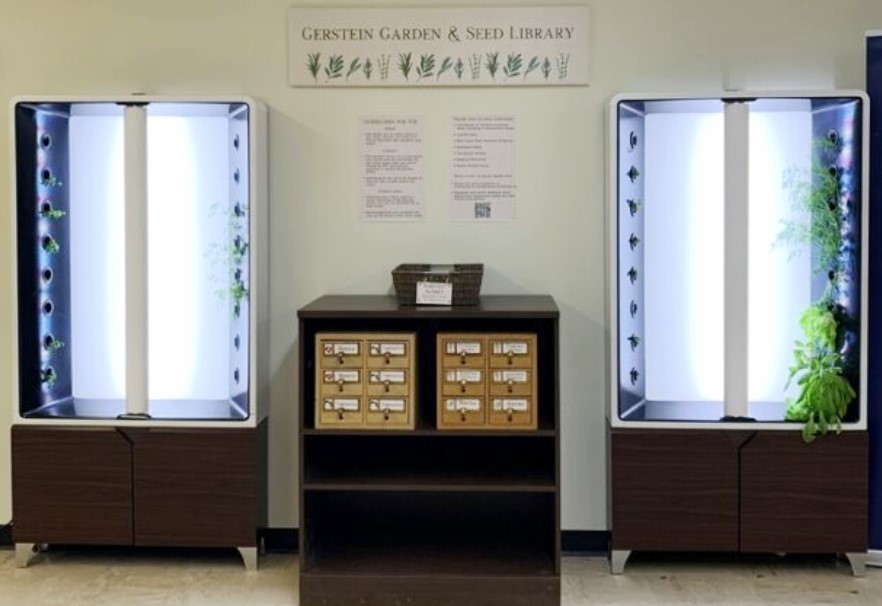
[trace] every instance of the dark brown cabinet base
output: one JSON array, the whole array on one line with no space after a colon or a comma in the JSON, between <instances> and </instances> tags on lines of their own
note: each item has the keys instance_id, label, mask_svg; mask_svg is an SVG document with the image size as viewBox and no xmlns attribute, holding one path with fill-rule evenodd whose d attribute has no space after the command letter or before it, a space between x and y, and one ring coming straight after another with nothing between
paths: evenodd
<instances>
[{"instance_id":1,"label":"dark brown cabinet base","mask_svg":"<svg viewBox=\"0 0 882 606\"><path fill-rule=\"evenodd\" d=\"M299 586L301 606L395 606L560 606L558 334L558 310L550 296L484 296L478 306L444 308L399 306L394 298L382 296L324 296L299 311L300 441L300 536ZM316 334L362 332L414 334L415 374L418 378L413 407L414 429L322 428L316 420L315 368L321 367L315 353ZM437 402L437 338L441 332L483 336L488 333L536 335L536 429L439 429Z\"/></svg>"},{"instance_id":2,"label":"dark brown cabinet base","mask_svg":"<svg viewBox=\"0 0 882 606\"><path fill-rule=\"evenodd\" d=\"M610 429L611 478L611 544L614 572L620 572L630 551L706 551L760 553L841 553L849 555L856 573L863 572L859 556L867 551L867 432L846 432L821 438L810 444L804 444L798 431L754 431Z\"/></svg>"},{"instance_id":3,"label":"dark brown cabinet base","mask_svg":"<svg viewBox=\"0 0 882 606\"><path fill-rule=\"evenodd\" d=\"M266 525L266 420L257 429L179 428L54 427L30 425L12 427L13 537L17 545L46 544L88 544L187 547L238 547L249 566L256 557L257 529ZM19 564L27 554L27 546L22 552Z\"/></svg>"}]
</instances>

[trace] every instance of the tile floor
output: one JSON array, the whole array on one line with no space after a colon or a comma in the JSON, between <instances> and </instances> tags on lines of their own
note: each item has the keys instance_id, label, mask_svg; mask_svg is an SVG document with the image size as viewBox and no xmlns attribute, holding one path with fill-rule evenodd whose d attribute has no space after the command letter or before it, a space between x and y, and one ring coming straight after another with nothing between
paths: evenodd
<instances>
[{"instance_id":1,"label":"tile floor","mask_svg":"<svg viewBox=\"0 0 882 606\"><path fill-rule=\"evenodd\" d=\"M0 605L131 606L297 606L296 555L272 554L262 557L260 572L246 573L235 551L197 551L53 550L39 563L26 569L14 568L12 550L0 550ZM681 605L882 605L882 569L869 569L866 578L854 579L847 564L831 558L726 558L635 556L622 576L610 576L605 559L597 557L565 557L563 563L562 606L612 605L631 606L658 604Z\"/></svg>"}]
</instances>

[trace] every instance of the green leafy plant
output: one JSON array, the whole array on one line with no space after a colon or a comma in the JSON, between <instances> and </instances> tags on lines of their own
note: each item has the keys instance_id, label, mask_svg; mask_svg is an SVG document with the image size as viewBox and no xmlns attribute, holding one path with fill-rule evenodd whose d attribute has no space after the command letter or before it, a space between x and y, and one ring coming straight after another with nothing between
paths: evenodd
<instances>
[{"instance_id":1,"label":"green leafy plant","mask_svg":"<svg viewBox=\"0 0 882 606\"><path fill-rule=\"evenodd\" d=\"M314 53L307 53L307 68L310 73L317 82L317 77L320 70L321 62L321 53L318 52Z\"/></svg>"},{"instance_id":2,"label":"green leafy plant","mask_svg":"<svg viewBox=\"0 0 882 606\"><path fill-rule=\"evenodd\" d=\"M54 387L58 377L56 372L53 367L49 367L45 369L41 369L40 373L40 377L41 383L45 384L50 388Z\"/></svg>"},{"instance_id":3,"label":"green leafy plant","mask_svg":"<svg viewBox=\"0 0 882 606\"><path fill-rule=\"evenodd\" d=\"M41 245L44 251L49 254L57 254L60 250L60 246L56 240L50 236L48 234L42 238Z\"/></svg>"},{"instance_id":4,"label":"green leafy plant","mask_svg":"<svg viewBox=\"0 0 882 606\"><path fill-rule=\"evenodd\" d=\"M842 227L844 216L839 205L840 185L837 173L821 162L821 156L835 144L826 139L821 139L816 142L811 167L809 171L792 168L784 172L784 187L789 192L793 206L799 218L785 222L776 243L793 246L795 254L809 246L818 253L815 272L827 270L838 273L848 268L842 266L842 258L840 254L843 244Z\"/></svg>"},{"instance_id":5,"label":"green leafy plant","mask_svg":"<svg viewBox=\"0 0 882 606\"><path fill-rule=\"evenodd\" d=\"M792 203L798 215L797 219L785 222L775 244L795 247L792 255L807 250L813 251L813 273L825 273L827 281L820 299L804 311L799 322L805 338L795 343L793 364L790 368L787 386L796 378L799 388L799 396L787 400L786 420L805 423L802 434L805 442L810 442L832 429L840 431L843 418L857 395L851 381L853 360L848 356L847 335L853 320L837 301L837 292L842 274L849 272L854 261L843 233L848 210L839 203L842 196L841 170L834 164L829 165L830 156L838 154L840 142L838 137L818 138L814 143L810 170L788 169L784 175L784 187L789 191Z\"/></svg>"},{"instance_id":6,"label":"green leafy plant","mask_svg":"<svg viewBox=\"0 0 882 606\"><path fill-rule=\"evenodd\" d=\"M371 61L370 57L367 57L363 65L362 69L366 79L370 80L373 70L373 65Z\"/></svg>"},{"instance_id":7,"label":"green leafy plant","mask_svg":"<svg viewBox=\"0 0 882 606\"><path fill-rule=\"evenodd\" d=\"M399 70L404 76L406 80L409 80L409 75L413 67L413 59L411 51L406 53L399 53L399 57L398 66Z\"/></svg>"},{"instance_id":8,"label":"green leafy plant","mask_svg":"<svg viewBox=\"0 0 882 606\"><path fill-rule=\"evenodd\" d=\"M842 376L842 358L836 347L838 325L833 313L825 303L810 306L799 319L806 340L796 342L794 353L794 362L790 369L787 385L795 378L800 388L800 395L795 399L788 399L785 420L805 422L802 434L804 441L808 443L814 440L818 434L825 435L831 428L841 432L841 422L856 394L849 382Z\"/></svg>"},{"instance_id":9,"label":"green leafy plant","mask_svg":"<svg viewBox=\"0 0 882 606\"><path fill-rule=\"evenodd\" d=\"M44 210L40 210L38 214L42 217L54 220L59 220L65 216L66 216L66 212L59 209L52 208Z\"/></svg>"},{"instance_id":10,"label":"green leafy plant","mask_svg":"<svg viewBox=\"0 0 882 606\"><path fill-rule=\"evenodd\" d=\"M49 353L54 353L65 347L65 342L56 338L52 338L48 339L44 342L44 347Z\"/></svg>"},{"instance_id":11,"label":"green leafy plant","mask_svg":"<svg viewBox=\"0 0 882 606\"><path fill-rule=\"evenodd\" d=\"M344 61L342 55L332 55L329 57L328 64L324 70L326 77L326 82L341 77L344 66Z\"/></svg>"}]
</instances>

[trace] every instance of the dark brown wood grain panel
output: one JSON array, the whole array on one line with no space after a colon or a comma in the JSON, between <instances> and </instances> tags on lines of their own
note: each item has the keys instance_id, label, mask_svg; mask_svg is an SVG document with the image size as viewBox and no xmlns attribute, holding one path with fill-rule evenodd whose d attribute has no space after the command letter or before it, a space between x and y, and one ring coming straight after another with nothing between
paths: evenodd
<instances>
[{"instance_id":1,"label":"dark brown wood grain panel","mask_svg":"<svg viewBox=\"0 0 882 606\"><path fill-rule=\"evenodd\" d=\"M634 550L693 551L737 551L738 544L738 440L722 431L650 430L611 429L611 537L613 549Z\"/></svg>"},{"instance_id":2,"label":"dark brown wood grain panel","mask_svg":"<svg viewBox=\"0 0 882 606\"><path fill-rule=\"evenodd\" d=\"M741 533L741 550L745 552L779 552L812 553L863 552L867 549L868 438L866 432L850 432L822 437L809 444L803 443L799 432L759 432L744 448L741 459L742 528Z\"/></svg>"},{"instance_id":3,"label":"dark brown wood grain panel","mask_svg":"<svg viewBox=\"0 0 882 606\"><path fill-rule=\"evenodd\" d=\"M135 544L148 546L255 547L257 526L261 523L259 491L262 483L260 479L259 429L170 429L152 428L143 430L125 430L133 443Z\"/></svg>"},{"instance_id":4,"label":"dark brown wood grain panel","mask_svg":"<svg viewBox=\"0 0 882 606\"><path fill-rule=\"evenodd\" d=\"M305 606L349 606L356 604L363 606L387 606L397 604L447 606L560 606L560 577L438 575L378 575L322 574L300 573L300 605Z\"/></svg>"},{"instance_id":5,"label":"dark brown wood grain panel","mask_svg":"<svg viewBox=\"0 0 882 606\"><path fill-rule=\"evenodd\" d=\"M131 452L129 444L114 428L65 428L34 426L12 426L12 467L14 538L16 542L131 545L132 539L132 513Z\"/></svg>"}]
</instances>

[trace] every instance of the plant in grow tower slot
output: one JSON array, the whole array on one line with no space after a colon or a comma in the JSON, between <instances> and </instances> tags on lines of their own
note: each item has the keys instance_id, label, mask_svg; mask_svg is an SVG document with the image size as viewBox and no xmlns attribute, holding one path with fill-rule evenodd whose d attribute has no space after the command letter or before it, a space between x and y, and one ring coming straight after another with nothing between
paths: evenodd
<instances>
[{"instance_id":1,"label":"plant in grow tower slot","mask_svg":"<svg viewBox=\"0 0 882 606\"><path fill-rule=\"evenodd\" d=\"M808 307L799 321L805 335L805 341L797 341L794 353L794 363L791 367L788 383L796 377L801 390L798 398L788 401L785 419L804 422L803 439L807 442L814 441L817 432L823 435L831 428L841 431L841 421L847 412L848 406L856 396L854 389L842 375L842 362L840 353L836 350L837 336L837 323L832 313L825 304L821 303Z\"/></svg>"},{"instance_id":2,"label":"plant in grow tower slot","mask_svg":"<svg viewBox=\"0 0 882 606\"><path fill-rule=\"evenodd\" d=\"M804 422L803 440L809 442L833 429L838 433L850 404L857 396L848 371L854 364L850 330L855 321L839 301L843 280L851 276L855 268L855 243L848 223L852 210L842 200L852 198L855 192L843 190L842 168L834 163L841 147L841 138L828 136L815 141L810 171L787 170L784 176L784 186L790 193L799 218L785 223L776 243L793 246L795 253L809 249L813 254L813 275L822 274L825 279L823 291L819 299L803 312L799 322L805 338L795 343L793 364L790 368L787 387L795 378L799 387L799 396L787 400L786 420Z\"/></svg>"}]
</instances>

